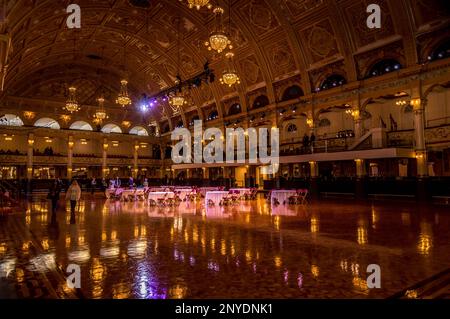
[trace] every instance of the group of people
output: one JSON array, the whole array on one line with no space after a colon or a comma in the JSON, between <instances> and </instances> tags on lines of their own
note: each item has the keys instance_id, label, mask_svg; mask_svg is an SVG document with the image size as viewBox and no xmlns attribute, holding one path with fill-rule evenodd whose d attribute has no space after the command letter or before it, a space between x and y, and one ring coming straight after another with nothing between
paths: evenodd
<instances>
[{"instance_id":1,"label":"group of people","mask_svg":"<svg viewBox=\"0 0 450 319\"><path fill-rule=\"evenodd\" d=\"M311 134L309 137L305 132L302 143L303 145L303 150L305 151L309 149L310 148L312 149L314 146L316 139L316 138L314 134L315 133L311 133Z\"/></svg>"}]
</instances>

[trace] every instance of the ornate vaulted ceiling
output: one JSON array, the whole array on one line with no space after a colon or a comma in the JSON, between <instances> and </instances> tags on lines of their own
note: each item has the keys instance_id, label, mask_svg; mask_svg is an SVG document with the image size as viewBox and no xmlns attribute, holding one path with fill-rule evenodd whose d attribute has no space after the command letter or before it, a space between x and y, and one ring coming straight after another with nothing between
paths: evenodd
<instances>
[{"instance_id":1,"label":"ornate vaulted ceiling","mask_svg":"<svg viewBox=\"0 0 450 319\"><path fill-rule=\"evenodd\" d=\"M1 26L12 38L12 48L8 63L9 67L5 80L5 95L63 100L65 89L70 82L78 85L81 103L95 106L95 100L101 93L105 93L109 107L115 107L113 102L119 89L119 81L127 70L130 90L136 101L143 93L150 94L173 85L177 71L177 17L181 17L181 76L186 78L201 72L208 59L217 74L221 73L225 64L222 58L207 51L204 46L212 21L212 13L193 10L177 0L150 1L148 10L134 6L127 0L6 0L7 18ZM270 103L278 100L285 81L299 83L306 95L312 93L327 74L334 73L341 74L350 82L361 79L375 56L394 54L406 66L418 63L422 58L419 48L427 46L428 37L420 35L442 29L443 24L448 26L448 13L445 0L377 0L383 11L383 29L370 31L366 26L368 0L232 0L232 40L235 46L237 68L243 83L238 89L230 89L217 82L191 92L191 105L186 112L213 104L217 106L219 114L223 114L223 100L238 98L246 111L254 90L259 90L269 97ZM66 25L66 7L72 2L79 4L82 11L82 30L69 30ZM227 8L228 0L215 2ZM128 53L124 64L124 52Z\"/></svg>"}]
</instances>

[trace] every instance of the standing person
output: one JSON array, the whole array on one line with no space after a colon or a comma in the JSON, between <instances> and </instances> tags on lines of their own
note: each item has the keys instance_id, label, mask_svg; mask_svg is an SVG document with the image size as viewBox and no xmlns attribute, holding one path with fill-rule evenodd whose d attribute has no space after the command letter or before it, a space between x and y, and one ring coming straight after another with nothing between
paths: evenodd
<instances>
[{"instance_id":1,"label":"standing person","mask_svg":"<svg viewBox=\"0 0 450 319\"><path fill-rule=\"evenodd\" d=\"M74 180L71 185L67 191L66 196L66 200L70 200L71 214L70 222L71 224L75 224L75 209L78 201L80 200L81 196L81 189L76 180Z\"/></svg>"},{"instance_id":2,"label":"standing person","mask_svg":"<svg viewBox=\"0 0 450 319\"><path fill-rule=\"evenodd\" d=\"M120 188L121 186L121 181L119 177L116 177L115 180L115 186L116 188Z\"/></svg>"},{"instance_id":3,"label":"standing person","mask_svg":"<svg viewBox=\"0 0 450 319\"><path fill-rule=\"evenodd\" d=\"M96 180L94 176L91 181L91 195L94 196L96 185L97 181L96 183Z\"/></svg>"},{"instance_id":4,"label":"standing person","mask_svg":"<svg viewBox=\"0 0 450 319\"><path fill-rule=\"evenodd\" d=\"M303 139L303 151L305 152L307 149L309 145L309 138L307 134L305 132Z\"/></svg>"},{"instance_id":5,"label":"standing person","mask_svg":"<svg viewBox=\"0 0 450 319\"><path fill-rule=\"evenodd\" d=\"M133 188L134 184L134 180L132 176L130 176L129 179L129 188Z\"/></svg>"},{"instance_id":6,"label":"standing person","mask_svg":"<svg viewBox=\"0 0 450 319\"><path fill-rule=\"evenodd\" d=\"M311 149L313 152L314 148L316 139L314 132L312 132L310 138L310 143Z\"/></svg>"}]
</instances>

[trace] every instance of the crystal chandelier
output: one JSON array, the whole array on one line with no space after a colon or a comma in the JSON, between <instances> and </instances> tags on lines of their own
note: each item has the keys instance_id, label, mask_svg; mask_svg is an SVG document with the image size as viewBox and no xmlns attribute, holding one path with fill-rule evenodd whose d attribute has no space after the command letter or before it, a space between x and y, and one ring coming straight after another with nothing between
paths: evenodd
<instances>
[{"instance_id":1,"label":"crystal chandelier","mask_svg":"<svg viewBox=\"0 0 450 319\"><path fill-rule=\"evenodd\" d=\"M95 119L100 123L104 120L108 118L108 116L104 107L105 98L101 97L99 98L98 99L99 107L95 113L94 116Z\"/></svg>"},{"instance_id":2,"label":"crystal chandelier","mask_svg":"<svg viewBox=\"0 0 450 319\"><path fill-rule=\"evenodd\" d=\"M184 96L180 93L176 93L170 96L169 97L169 103L171 106L179 108L186 104L187 104L187 102Z\"/></svg>"},{"instance_id":3,"label":"crystal chandelier","mask_svg":"<svg viewBox=\"0 0 450 319\"><path fill-rule=\"evenodd\" d=\"M194 7L198 10L199 10L203 7L205 7L208 9L212 9L212 5L209 0L188 0L188 5L190 9L194 8ZM178 0L181 2L183 2L183 0Z\"/></svg>"},{"instance_id":4,"label":"crystal chandelier","mask_svg":"<svg viewBox=\"0 0 450 319\"><path fill-rule=\"evenodd\" d=\"M220 7L216 7L213 11L215 15L215 23L214 30L210 34L209 41L205 42L205 46L208 47L209 52L213 50L220 53L227 49L227 46L231 50L233 47L230 40L224 30L223 19L224 9Z\"/></svg>"},{"instance_id":5,"label":"crystal chandelier","mask_svg":"<svg viewBox=\"0 0 450 319\"><path fill-rule=\"evenodd\" d=\"M222 76L220 79L221 84L223 84L227 85L231 87L236 84L240 84L240 79L238 75L233 66L233 62L232 60L234 56L235 55L231 52L227 52L226 56L229 62L229 68L223 72Z\"/></svg>"},{"instance_id":6,"label":"crystal chandelier","mask_svg":"<svg viewBox=\"0 0 450 319\"><path fill-rule=\"evenodd\" d=\"M116 98L116 103L122 106L123 107L127 107L125 106L131 105L132 102L130 97L129 97L127 88L128 82L128 81L124 79L124 80L121 81L121 89L117 99Z\"/></svg>"},{"instance_id":7,"label":"crystal chandelier","mask_svg":"<svg viewBox=\"0 0 450 319\"><path fill-rule=\"evenodd\" d=\"M77 90L74 86L70 86L72 87L69 87L69 94L68 98L66 102L65 108L68 112L73 113L79 111L80 109L79 105L76 98L76 90Z\"/></svg>"}]
</instances>

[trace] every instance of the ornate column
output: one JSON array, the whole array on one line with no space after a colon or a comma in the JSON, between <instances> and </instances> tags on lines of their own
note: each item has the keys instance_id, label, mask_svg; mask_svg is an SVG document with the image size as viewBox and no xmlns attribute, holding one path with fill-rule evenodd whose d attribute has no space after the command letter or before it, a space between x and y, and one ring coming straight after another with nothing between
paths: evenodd
<instances>
[{"instance_id":1,"label":"ornate column","mask_svg":"<svg viewBox=\"0 0 450 319\"><path fill-rule=\"evenodd\" d=\"M103 139L102 152L102 178L104 178L106 179L108 173L107 160L107 153L109 146L108 139L106 138Z\"/></svg>"},{"instance_id":2,"label":"ornate column","mask_svg":"<svg viewBox=\"0 0 450 319\"><path fill-rule=\"evenodd\" d=\"M367 175L365 164L365 161L361 159L355 159L356 169L356 189L355 187L356 193L356 198L361 199L366 198L365 185L366 174Z\"/></svg>"},{"instance_id":3,"label":"ornate column","mask_svg":"<svg viewBox=\"0 0 450 319\"><path fill-rule=\"evenodd\" d=\"M414 114L414 126L415 148L415 152L417 167L417 183L416 198L420 201L426 201L428 198L427 180L428 174L428 159L426 147L425 134L425 126L424 109L425 103L419 98L413 98L411 101L411 105L413 106ZM416 94L417 97L421 94Z\"/></svg>"},{"instance_id":4,"label":"ornate column","mask_svg":"<svg viewBox=\"0 0 450 319\"><path fill-rule=\"evenodd\" d=\"M27 173L26 175L28 180L31 180L33 176L33 162L34 144L35 142L33 133L29 133L28 138L27 157Z\"/></svg>"},{"instance_id":5,"label":"ornate column","mask_svg":"<svg viewBox=\"0 0 450 319\"><path fill-rule=\"evenodd\" d=\"M314 200L319 198L318 179L319 175L319 170L318 163L314 161L310 161L309 163L310 167L310 188L311 196Z\"/></svg>"},{"instance_id":6,"label":"ornate column","mask_svg":"<svg viewBox=\"0 0 450 319\"><path fill-rule=\"evenodd\" d=\"M415 148L417 163L417 175L420 177L424 177L428 176L427 151L426 152L425 132L424 105L420 98L415 98L411 100L411 104L414 110L414 128L415 144Z\"/></svg>"},{"instance_id":7,"label":"ornate column","mask_svg":"<svg viewBox=\"0 0 450 319\"><path fill-rule=\"evenodd\" d=\"M73 163L73 153L74 143L74 139L72 135L69 135L68 140L68 146L67 165L67 179L72 179Z\"/></svg>"},{"instance_id":8,"label":"ornate column","mask_svg":"<svg viewBox=\"0 0 450 319\"><path fill-rule=\"evenodd\" d=\"M138 172L139 171L138 166L138 152L140 147L139 146L139 142L137 141L135 141L134 148L133 166L133 170L132 174L133 178L137 178Z\"/></svg>"}]
</instances>

